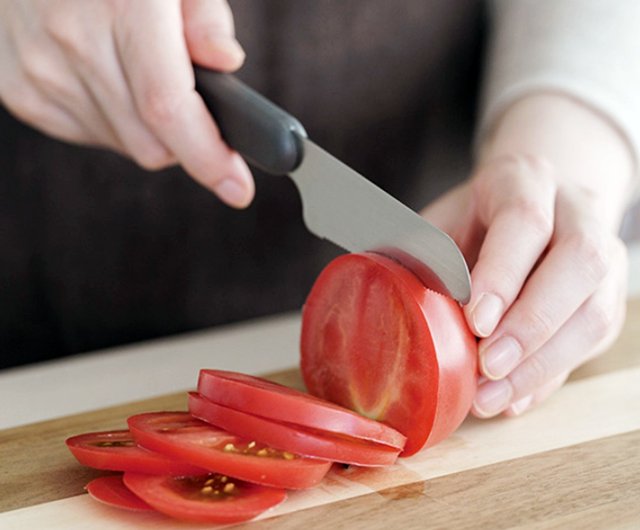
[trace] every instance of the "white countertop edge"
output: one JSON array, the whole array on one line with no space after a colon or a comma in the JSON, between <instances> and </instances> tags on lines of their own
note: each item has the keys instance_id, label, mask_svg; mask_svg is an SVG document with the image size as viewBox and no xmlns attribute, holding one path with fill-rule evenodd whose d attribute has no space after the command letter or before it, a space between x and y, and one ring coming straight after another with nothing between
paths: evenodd
<instances>
[{"instance_id":1,"label":"white countertop edge","mask_svg":"<svg viewBox=\"0 0 640 530\"><path fill-rule=\"evenodd\" d=\"M12 427L179 391L196 387L199 368L215 368L255 374L286 369L298 364L300 316L297 312L273 316L196 332L68 357L0 372L0 429Z\"/></svg>"}]
</instances>

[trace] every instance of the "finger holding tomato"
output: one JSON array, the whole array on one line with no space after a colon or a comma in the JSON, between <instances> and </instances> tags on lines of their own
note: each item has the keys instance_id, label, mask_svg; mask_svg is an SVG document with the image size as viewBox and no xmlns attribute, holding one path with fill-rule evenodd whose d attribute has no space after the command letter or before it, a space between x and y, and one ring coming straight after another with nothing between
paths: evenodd
<instances>
[{"instance_id":1,"label":"finger holding tomato","mask_svg":"<svg viewBox=\"0 0 640 530\"><path fill-rule=\"evenodd\" d=\"M472 178L425 209L422 215L453 235L471 266L472 296L464 311L469 325L479 339L479 387L471 412L484 419L502 413L518 415L544 400L563 384L571 371L605 350L618 335L624 319L627 273L626 248L617 235L629 194L634 167L630 150L622 135L595 111L565 96L550 93L528 96L509 107L481 147L479 164Z\"/></svg>"}]
</instances>

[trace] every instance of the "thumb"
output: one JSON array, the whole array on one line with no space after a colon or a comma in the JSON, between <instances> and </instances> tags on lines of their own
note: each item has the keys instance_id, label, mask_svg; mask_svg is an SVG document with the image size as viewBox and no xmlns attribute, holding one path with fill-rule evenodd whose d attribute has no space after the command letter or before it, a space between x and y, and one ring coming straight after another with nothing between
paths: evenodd
<instances>
[{"instance_id":1,"label":"thumb","mask_svg":"<svg viewBox=\"0 0 640 530\"><path fill-rule=\"evenodd\" d=\"M245 56L243 49L235 38L233 16L230 8L226 0L182 0L182 12L185 38L191 59L199 65L221 71L234 71L242 66Z\"/></svg>"}]
</instances>

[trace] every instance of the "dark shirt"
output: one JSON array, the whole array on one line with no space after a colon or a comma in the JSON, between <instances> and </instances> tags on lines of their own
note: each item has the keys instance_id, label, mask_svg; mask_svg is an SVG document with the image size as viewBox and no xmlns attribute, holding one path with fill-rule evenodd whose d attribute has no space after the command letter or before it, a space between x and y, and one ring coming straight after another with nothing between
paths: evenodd
<instances>
[{"instance_id":1,"label":"dark shirt","mask_svg":"<svg viewBox=\"0 0 640 530\"><path fill-rule=\"evenodd\" d=\"M47 138L0 110L0 368L300 308L315 277L328 260L341 251L309 234L303 225L299 196L287 177L269 177L256 172L257 199L246 211L233 211L188 178L179 168L150 173L114 153L70 145ZM238 75L301 120L310 136L320 145L417 210L452 185L466 177L482 50L482 4L469 0L270 0L231 0L238 38L247 52L247 62Z\"/></svg>"}]
</instances>

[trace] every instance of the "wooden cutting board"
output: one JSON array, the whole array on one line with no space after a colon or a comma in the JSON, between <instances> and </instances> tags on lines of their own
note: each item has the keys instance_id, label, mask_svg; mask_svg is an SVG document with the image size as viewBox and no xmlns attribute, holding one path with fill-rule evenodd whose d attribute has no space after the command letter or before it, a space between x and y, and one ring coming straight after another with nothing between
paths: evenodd
<instances>
[{"instance_id":1,"label":"wooden cutting board","mask_svg":"<svg viewBox=\"0 0 640 530\"><path fill-rule=\"evenodd\" d=\"M435 447L380 471L335 468L320 487L309 491L292 493L285 503L256 521L241 526L253 529L342 528L533 528L640 528L640 306L640 299L629 302L627 321L619 340L608 353L576 371L562 390L541 407L516 419L499 418L487 421L469 418L453 436ZM181 393L1 431L0 435L0 529L10 529L175 528L177 523L156 514L127 513L94 503L83 491L84 484L101 473L79 466L67 451L63 439L79 432L123 428L126 416L149 410L186 410L186 393ZM294 369L270 376L275 381L301 388L299 373Z\"/></svg>"}]
</instances>

